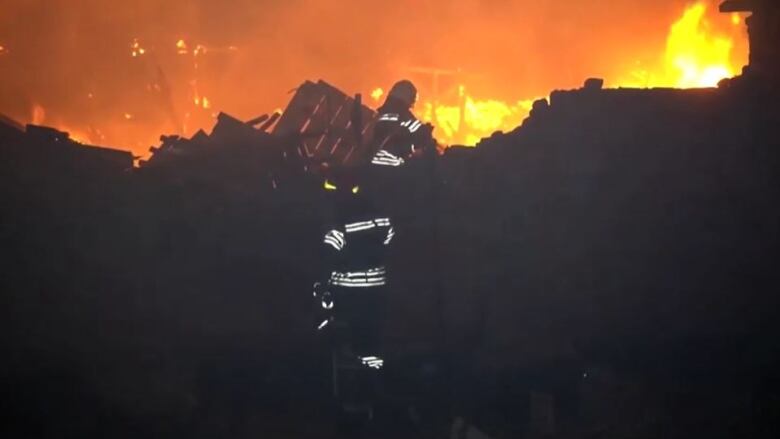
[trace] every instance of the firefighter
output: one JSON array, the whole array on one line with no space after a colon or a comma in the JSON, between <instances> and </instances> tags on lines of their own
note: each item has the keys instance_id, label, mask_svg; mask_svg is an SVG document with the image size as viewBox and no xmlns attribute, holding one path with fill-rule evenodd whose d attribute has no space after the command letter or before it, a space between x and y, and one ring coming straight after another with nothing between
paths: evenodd
<instances>
[{"instance_id":1,"label":"firefighter","mask_svg":"<svg viewBox=\"0 0 780 439\"><path fill-rule=\"evenodd\" d=\"M385 296L389 281L384 259L395 233L389 218L380 214L368 197L364 196L353 172L330 173L323 186L332 199L334 210L332 221L323 231L321 246L323 250L323 268L320 281L316 283L314 293L320 313L316 330L328 335L333 347L334 385L335 395L342 405L360 406L371 412L379 385L377 376L384 367L384 355L381 345L381 333L385 311Z\"/></svg>"},{"instance_id":2,"label":"firefighter","mask_svg":"<svg viewBox=\"0 0 780 439\"><path fill-rule=\"evenodd\" d=\"M427 123L423 123L413 115L412 110L417 99L417 89L411 81L401 80L394 84L390 90L384 103L378 110L378 115L374 130L373 146L374 152L370 162L373 166L393 168L403 166L413 157L420 156L426 152L435 150L436 142L432 135L433 126Z\"/></svg>"}]
</instances>

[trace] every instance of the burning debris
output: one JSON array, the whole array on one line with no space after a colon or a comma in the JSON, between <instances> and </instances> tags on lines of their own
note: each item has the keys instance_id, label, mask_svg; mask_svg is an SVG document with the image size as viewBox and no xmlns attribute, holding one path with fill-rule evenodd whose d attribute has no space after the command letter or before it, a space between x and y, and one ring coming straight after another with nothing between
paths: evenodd
<instances>
[{"instance_id":1,"label":"burning debris","mask_svg":"<svg viewBox=\"0 0 780 439\"><path fill-rule=\"evenodd\" d=\"M295 84L264 69L266 52L273 59L287 60L275 53L285 45L253 45L248 41L264 41L264 37L225 39L203 33L197 34L183 26L156 38L154 33L134 31L135 37L114 43L124 59L115 63L122 71L109 78L95 78L101 85L90 84L78 92L79 97L92 93L102 98L90 100L91 117L74 105L63 104L49 97L62 95L42 86L43 91L32 89L23 91L30 96L30 108L11 114L18 119L35 124L42 122L31 117L33 103L44 105L50 115L46 123L66 131L86 133L100 130L108 143L133 150L135 154L146 156L148 144L163 131L186 137L211 124L220 110L245 118L254 117L257 95L268 99L258 104L265 108L279 107L285 98L282 93L272 93L275 83L281 90ZM573 87L580 79L579 73L567 74L569 61L546 62L543 72L535 73L534 56L543 56L531 46L521 59L507 59L509 65L522 64L533 80L518 78L519 85L499 87L494 80L488 81L496 67L475 65L461 67L457 61L458 51L446 45L429 60L394 60L386 71L394 71L393 76L410 77L422 90L416 111L423 120L437 126L438 139L445 144L475 145L481 139L499 131L507 132L519 125L528 114L534 101L545 96L551 87L538 79L546 76ZM677 17L664 17L658 24L654 40L667 42L654 48L641 47L642 51L620 52L592 67L605 79L608 87L708 87L716 85L719 80L737 74L746 60L741 11L721 16L706 2L701 1L681 9ZM378 103L389 80L386 75L370 74L372 79L339 73L345 69L331 57L322 71L307 69L302 70L337 79L343 90L361 90L367 103ZM459 41L465 47L480 44L499 54L508 51L499 41ZM19 50L17 41L3 41L2 56L14 42L14 60ZM122 116L124 112L137 115L130 127ZM254 81L255 72L261 72L269 81ZM158 71L164 71L169 84L161 84ZM143 109L164 107L165 111L149 112ZM117 105L122 110L108 116ZM104 141L94 136L91 142ZM438 41L438 35L428 36Z\"/></svg>"},{"instance_id":2,"label":"burning debris","mask_svg":"<svg viewBox=\"0 0 780 439\"><path fill-rule=\"evenodd\" d=\"M435 167L409 171L414 190L388 196L408 197L392 220L401 237L390 262L397 271L390 308L404 313L383 328L394 345L386 363L398 365L386 392L422 436L480 437L547 436L583 437L702 436L772 437L777 420L778 360L772 350L778 334L778 202L778 75L765 74L777 61L758 49L744 75L713 89L611 89L593 77L577 90L559 90L524 107L531 110L522 125L482 140L476 148L451 148L436 158ZM316 231L325 208L321 180L305 168L315 162L349 163L362 153L375 113L326 82L302 83L285 110L247 120L220 113L211 132L165 136L136 171L129 153L79 144L64 130L18 123L0 115L2 238L5 350L11 353L3 373L7 427L41 438L62 435L118 437L131 433L147 437L186 436L194 431L206 437L256 437L259 431L304 438L333 437L321 364L304 304L317 263L312 244L322 242ZM467 88L462 88L452 126L469 121ZM755 8L754 24L777 16ZM408 437L387 422L387 437ZM42 106L36 117L42 122L52 120ZM132 124L144 113L127 109ZM506 115L504 107L488 106L486 111ZM750 34L767 36L767 28L759 26ZM728 2L733 8L760 3Z\"/></svg>"}]
</instances>

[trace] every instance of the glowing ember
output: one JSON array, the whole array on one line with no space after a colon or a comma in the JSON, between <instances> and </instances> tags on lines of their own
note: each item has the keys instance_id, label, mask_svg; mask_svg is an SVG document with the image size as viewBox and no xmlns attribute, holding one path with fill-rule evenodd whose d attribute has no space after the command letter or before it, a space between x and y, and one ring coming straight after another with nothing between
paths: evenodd
<instances>
[{"instance_id":1,"label":"glowing ember","mask_svg":"<svg viewBox=\"0 0 780 439\"><path fill-rule=\"evenodd\" d=\"M378 102L384 94L384 92L382 88L381 87L377 87L372 91L370 95L373 100Z\"/></svg>"},{"instance_id":2,"label":"glowing ember","mask_svg":"<svg viewBox=\"0 0 780 439\"><path fill-rule=\"evenodd\" d=\"M209 99L207 97L198 95L197 90L194 90L194 93L193 102L195 106L200 108L207 109L211 108L211 103Z\"/></svg>"},{"instance_id":3,"label":"glowing ember","mask_svg":"<svg viewBox=\"0 0 780 439\"><path fill-rule=\"evenodd\" d=\"M126 120L130 120L133 119L133 115L129 113L124 113L124 117Z\"/></svg>"},{"instance_id":4,"label":"glowing ember","mask_svg":"<svg viewBox=\"0 0 780 439\"><path fill-rule=\"evenodd\" d=\"M137 57L145 54L146 50L142 47L141 46L138 40L139 39L134 39L132 44L131 45L131 53L132 57Z\"/></svg>"},{"instance_id":5,"label":"glowing ember","mask_svg":"<svg viewBox=\"0 0 780 439\"><path fill-rule=\"evenodd\" d=\"M193 56L197 57L201 54L205 54L209 51L207 47L200 44L197 44L193 52Z\"/></svg>"},{"instance_id":6,"label":"glowing ember","mask_svg":"<svg viewBox=\"0 0 780 439\"><path fill-rule=\"evenodd\" d=\"M187 54L188 52L188 48L186 43L183 39L179 39L176 44L177 52L180 55Z\"/></svg>"}]
</instances>

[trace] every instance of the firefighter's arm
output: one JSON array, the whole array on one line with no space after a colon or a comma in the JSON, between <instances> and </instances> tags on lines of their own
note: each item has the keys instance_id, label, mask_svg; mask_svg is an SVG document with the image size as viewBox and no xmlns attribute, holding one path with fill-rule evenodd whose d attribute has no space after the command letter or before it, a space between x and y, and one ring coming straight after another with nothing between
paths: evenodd
<instances>
[{"instance_id":1,"label":"firefighter's arm","mask_svg":"<svg viewBox=\"0 0 780 439\"><path fill-rule=\"evenodd\" d=\"M437 143L433 135L434 126L430 123L426 123L413 133L411 141L413 146L413 151L410 152L413 157L418 157L436 149Z\"/></svg>"},{"instance_id":2,"label":"firefighter's arm","mask_svg":"<svg viewBox=\"0 0 780 439\"><path fill-rule=\"evenodd\" d=\"M345 231L334 228L325 232L322 239L320 252L322 265L319 278L320 282L324 283L328 281L333 267L343 249L347 245Z\"/></svg>"}]
</instances>

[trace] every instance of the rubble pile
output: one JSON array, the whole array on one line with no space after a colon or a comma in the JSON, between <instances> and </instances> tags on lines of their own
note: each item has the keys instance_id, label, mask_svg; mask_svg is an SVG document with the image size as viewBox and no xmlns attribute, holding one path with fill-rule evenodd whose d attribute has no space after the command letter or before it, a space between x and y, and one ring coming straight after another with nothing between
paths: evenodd
<instances>
[{"instance_id":1,"label":"rubble pile","mask_svg":"<svg viewBox=\"0 0 780 439\"><path fill-rule=\"evenodd\" d=\"M417 167L404 177L415 191L401 193L393 216L397 234L389 267L394 275L385 334L400 371L388 371L394 399L414 402L420 436L447 435L452 415L490 437L564 437L711 436L770 437L777 427L777 308L780 204L777 77L746 75L711 89L602 89L602 81L589 79L581 89L555 92L537 104L519 128L484 139L476 148L450 147L428 167ZM144 436L257 437L257 432L284 437L326 437L333 425L325 410L329 393L321 343L313 336L310 286L317 271L320 221L327 206L314 164L350 165L365 153L374 113L324 82L303 84L281 116L268 115L246 122L221 113L210 135L202 131L188 139L167 135L135 169L130 153L77 144L64 133L0 119L0 196L4 211L0 225L3 347L9 354L1 367L11 429L49 437L63 431L100 437L135 431Z\"/></svg>"}]
</instances>

